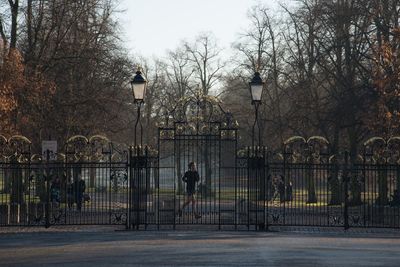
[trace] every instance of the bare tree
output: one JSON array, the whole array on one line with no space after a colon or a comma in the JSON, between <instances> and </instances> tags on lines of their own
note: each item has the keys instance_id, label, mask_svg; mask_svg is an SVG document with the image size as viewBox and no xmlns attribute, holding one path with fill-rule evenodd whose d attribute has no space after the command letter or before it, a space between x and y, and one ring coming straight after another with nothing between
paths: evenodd
<instances>
[{"instance_id":1,"label":"bare tree","mask_svg":"<svg viewBox=\"0 0 400 267\"><path fill-rule=\"evenodd\" d=\"M178 47L176 50L168 52L168 56L167 61L165 64L165 71L169 84L170 92L167 93L173 97L168 99L181 99L193 90L193 77L195 72L195 68L193 68L190 59L189 59L184 47Z\"/></svg>"},{"instance_id":2,"label":"bare tree","mask_svg":"<svg viewBox=\"0 0 400 267\"><path fill-rule=\"evenodd\" d=\"M191 63L195 76L195 80L199 82L201 91L205 95L209 95L212 88L221 80L222 70L225 65L220 58L220 54L221 50L217 45L216 39L212 34L208 33L201 33L196 39L194 43L190 43L186 42L184 46L185 46L187 54L188 59Z\"/></svg>"}]
</instances>

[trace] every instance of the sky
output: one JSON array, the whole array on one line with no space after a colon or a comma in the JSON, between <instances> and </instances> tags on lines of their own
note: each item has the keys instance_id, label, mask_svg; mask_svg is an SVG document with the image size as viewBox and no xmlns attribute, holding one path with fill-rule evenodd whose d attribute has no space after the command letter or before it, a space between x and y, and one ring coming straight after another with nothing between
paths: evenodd
<instances>
[{"instance_id":1,"label":"sky","mask_svg":"<svg viewBox=\"0 0 400 267\"><path fill-rule=\"evenodd\" d=\"M277 5L277 0L141 0L120 0L119 10L125 10L117 16L119 20L123 34L123 40L130 53L139 54L147 58L152 57L161 57L165 55L167 50L174 50L179 45L182 40L192 41L200 32L211 32L216 36L218 44L221 48L225 49L225 53L230 50L231 45L237 38L239 33L245 31L248 24L247 13L250 7L258 3L262 3L274 9Z\"/></svg>"}]
</instances>

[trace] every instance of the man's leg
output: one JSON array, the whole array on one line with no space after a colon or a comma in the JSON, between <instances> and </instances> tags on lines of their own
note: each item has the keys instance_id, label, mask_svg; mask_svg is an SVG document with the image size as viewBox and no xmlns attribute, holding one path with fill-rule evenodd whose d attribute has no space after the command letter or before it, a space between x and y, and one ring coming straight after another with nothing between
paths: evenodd
<instances>
[{"instance_id":1,"label":"man's leg","mask_svg":"<svg viewBox=\"0 0 400 267\"><path fill-rule=\"evenodd\" d=\"M77 198L77 210L80 211L81 211L82 203L82 195L78 195Z\"/></svg>"},{"instance_id":2,"label":"man's leg","mask_svg":"<svg viewBox=\"0 0 400 267\"><path fill-rule=\"evenodd\" d=\"M182 216L182 210L190 203L192 199L191 196L187 196L187 200L186 201L179 210L178 212L179 216Z\"/></svg>"},{"instance_id":3,"label":"man's leg","mask_svg":"<svg viewBox=\"0 0 400 267\"><path fill-rule=\"evenodd\" d=\"M187 205L189 205L192 200L192 197L191 196L187 196L187 200L186 201L183 205L181 209L183 210Z\"/></svg>"},{"instance_id":4,"label":"man's leg","mask_svg":"<svg viewBox=\"0 0 400 267\"><path fill-rule=\"evenodd\" d=\"M71 209L72 205L71 203L71 199L70 198L72 197L68 196L67 197L67 204L69 209Z\"/></svg>"},{"instance_id":5,"label":"man's leg","mask_svg":"<svg viewBox=\"0 0 400 267\"><path fill-rule=\"evenodd\" d=\"M197 210L196 199L194 195L193 197L192 200L193 198L192 205L192 209L194 213L196 219L202 218L201 217L201 216L198 212Z\"/></svg>"}]
</instances>

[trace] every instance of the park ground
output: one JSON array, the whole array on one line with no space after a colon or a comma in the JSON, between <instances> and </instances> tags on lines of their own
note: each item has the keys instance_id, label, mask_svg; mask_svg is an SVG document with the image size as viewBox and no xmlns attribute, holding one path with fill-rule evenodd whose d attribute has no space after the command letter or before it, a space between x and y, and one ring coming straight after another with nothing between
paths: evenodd
<instances>
[{"instance_id":1,"label":"park ground","mask_svg":"<svg viewBox=\"0 0 400 267\"><path fill-rule=\"evenodd\" d=\"M393 266L400 267L400 230L358 229L346 231L341 229L317 228L292 228L276 229L270 232L253 232L243 231L231 232L202 230L198 231L142 231L136 232L106 227L75 227L58 228L54 227L49 229L39 228L0 228L0 266L27 266L31 267L38 266Z\"/></svg>"}]
</instances>

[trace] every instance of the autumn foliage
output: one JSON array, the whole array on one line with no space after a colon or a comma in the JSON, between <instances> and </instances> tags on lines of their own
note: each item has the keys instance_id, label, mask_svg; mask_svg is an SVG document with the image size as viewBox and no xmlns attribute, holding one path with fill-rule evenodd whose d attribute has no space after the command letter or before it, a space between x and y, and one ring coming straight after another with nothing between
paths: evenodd
<instances>
[{"instance_id":1,"label":"autumn foliage","mask_svg":"<svg viewBox=\"0 0 400 267\"><path fill-rule=\"evenodd\" d=\"M375 54L374 56L375 60L373 78L374 85L377 91L376 111L376 116L372 122L372 126L379 131L381 131L388 136L391 136L399 131L400 125L400 51L397 44L394 44L393 41L383 41L381 45L375 50ZM391 32L395 39L400 38L400 28L396 28Z\"/></svg>"},{"instance_id":2,"label":"autumn foliage","mask_svg":"<svg viewBox=\"0 0 400 267\"><path fill-rule=\"evenodd\" d=\"M7 52L3 51L1 60L0 69L0 116L2 132L9 133L12 131L13 125L12 120L12 116L18 108L17 97L18 93L25 87L24 68L21 59L20 54L15 50Z\"/></svg>"},{"instance_id":3,"label":"autumn foliage","mask_svg":"<svg viewBox=\"0 0 400 267\"><path fill-rule=\"evenodd\" d=\"M2 134L10 135L20 133L23 126L37 122L38 106L44 107L50 104L50 100L55 91L55 87L53 83L47 81L39 71L30 71L25 67L21 53L15 49L1 51L0 66L0 126Z\"/></svg>"}]
</instances>

